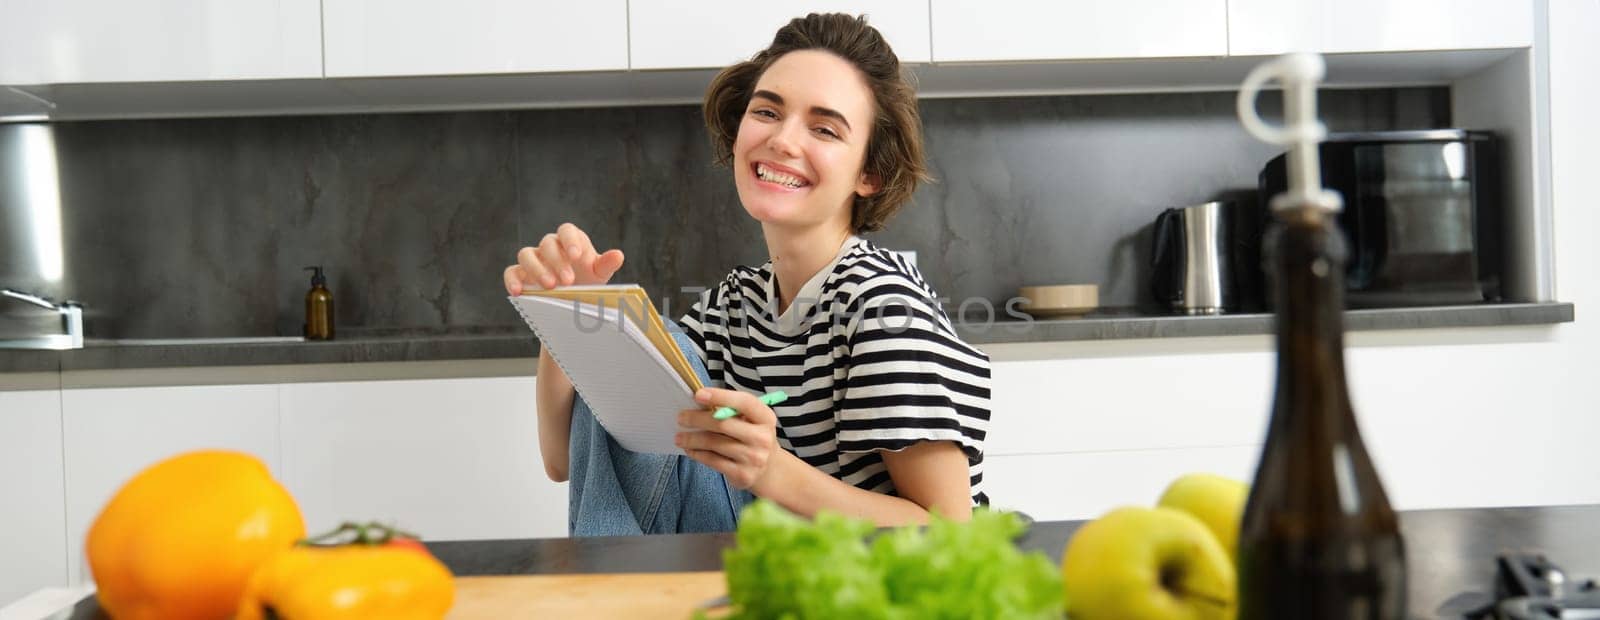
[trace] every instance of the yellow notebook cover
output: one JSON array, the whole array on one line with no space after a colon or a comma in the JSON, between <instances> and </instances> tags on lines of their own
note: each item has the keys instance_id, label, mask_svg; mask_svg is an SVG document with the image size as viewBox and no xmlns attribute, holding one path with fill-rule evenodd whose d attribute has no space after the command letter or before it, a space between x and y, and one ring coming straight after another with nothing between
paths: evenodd
<instances>
[{"instance_id":1,"label":"yellow notebook cover","mask_svg":"<svg viewBox=\"0 0 1600 620\"><path fill-rule=\"evenodd\" d=\"M550 355L566 373L599 422L623 447L636 452L670 454L680 452L672 442L679 410L701 408L691 396L703 386L642 287L630 284L530 290L509 299Z\"/></svg>"}]
</instances>

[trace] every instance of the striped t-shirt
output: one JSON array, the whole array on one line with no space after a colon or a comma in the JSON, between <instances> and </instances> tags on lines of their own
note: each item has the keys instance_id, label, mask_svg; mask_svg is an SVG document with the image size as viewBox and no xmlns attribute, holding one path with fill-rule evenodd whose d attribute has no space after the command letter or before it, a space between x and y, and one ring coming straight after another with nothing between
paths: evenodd
<instances>
[{"instance_id":1,"label":"striped t-shirt","mask_svg":"<svg viewBox=\"0 0 1600 620\"><path fill-rule=\"evenodd\" d=\"M712 385L757 394L782 389L790 398L776 406L778 444L812 466L854 487L891 495L897 494L881 455L922 441L941 440L956 442L968 458L973 502L988 504L982 489L983 444L990 414L990 365L987 355L961 341L920 272L898 255L852 235L832 262L804 285L789 308L779 316L775 281L771 262L756 268L739 266L698 301L680 321L705 363Z\"/></svg>"}]
</instances>

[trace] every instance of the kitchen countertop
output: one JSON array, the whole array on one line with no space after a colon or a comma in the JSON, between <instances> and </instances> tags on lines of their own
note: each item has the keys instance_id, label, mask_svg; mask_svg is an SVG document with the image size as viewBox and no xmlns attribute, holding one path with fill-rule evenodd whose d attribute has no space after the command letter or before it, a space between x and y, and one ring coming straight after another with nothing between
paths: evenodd
<instances>
[{"instance_id":1,"label":"kitchen countertop","mask_svg":"<svg viewBox=\"0 0 1600 620\"><path fill-rule=\"evenodd\" d=\"M56 371L226 366L456 360L537 357L539 344L525 327L503 326L457 330L410 330L345 336L326 341L311 341L295 338L184 338L86 341L85 348L59 351L0 350L0 372L51 372Z\"/></svg>"},{"instance_id":2,"label":"kitchen countertop","mask_svg":"<svg viewBox=\"0 0 1600 620\"><path fill-rule=\"evenodd\" d=\"M539 347L530 332L518 325L450 330L402 330L356 333L330 341L250 338L132 340L89 341L84 348L64 351L0 350L0 373L34 373L62 371L338 363L435 361L536 357ZM1112 312L1067 319L983 322L972 317L956 326L964 340L977 345L988 344L1271 334L1272 314L1238 314L1214 316L1147 316ZM1428 308L1357 310L1346 312L1346 328L1351 331L1551 324L1574 321L1574 306L1569 303L1518 303Z\"/></svg>"},{"instance_id":3,"label":"kitchen countertop","mask_svg":"<svg viewBox=\"0 0 1600 620\"><path fill-rule=\"evenodd\" d=\"M1493 593L1496 554L1510 551L1543 553L1565 570L1571 583L1600 575L1600 505L1404 511L1400 515L1407 556L1408 602L1411 617L1456 618L1473 598L1467 592ZM722 550L735 544L731 533L628 537L428 542L428 546L457 576L720 571ZM1066 543L1083 521L1037 522L1019 542L1021 548L1045 552L1058 564ZM92 596L75 606L71 619L103 618Z\"/></svg>"}]
</instances>

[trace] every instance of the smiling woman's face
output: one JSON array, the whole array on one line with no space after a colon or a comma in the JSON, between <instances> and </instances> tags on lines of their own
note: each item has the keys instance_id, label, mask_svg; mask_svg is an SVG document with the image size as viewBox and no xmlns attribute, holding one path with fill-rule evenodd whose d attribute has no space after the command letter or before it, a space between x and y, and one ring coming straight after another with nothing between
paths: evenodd
<instances>
[{"instance_id":1,"label":"smiling woman's face","mask_svg":"<svg viewBox=\"0 0 1600 620\"><path fill-rule=\"evenodd\" d=\"M786 227L809 227L840 219L848 227L853 196L875 191L862 169L875 114L872 94L862 74L849 62L827 51L803 50L789 53L772 63L759 79L739 127L733 151L735 184L743 206L750 215L764 224Z\"/></svg>"}]
</instances>

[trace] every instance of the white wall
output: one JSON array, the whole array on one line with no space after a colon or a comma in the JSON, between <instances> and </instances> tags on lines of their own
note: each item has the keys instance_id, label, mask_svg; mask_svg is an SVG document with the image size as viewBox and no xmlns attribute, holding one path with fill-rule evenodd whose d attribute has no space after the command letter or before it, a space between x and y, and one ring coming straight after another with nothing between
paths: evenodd
<instances>
[{"instance_id":1,"label":"white wall","mask_svg":"<svg viewBox=\"0 0 1600 620\"><path fill-rule=\"evenodd\" d=\"M1579 321L1562 331L1560 353L1546 364L1563 364L1551 373L1561 378L1556 391L1557 405L1568 411L1564 421L1572 426L1550 430L1568 452L1559 462L1571 466L1585 488L1581 495L1590 502L1600 501L1600 460L1578 456L1592 447L1583 443L1600 435L1600 339L1600 327L1592 320L1584 324L1583 316L1600 308L1600 255L1593 236L1600 231L1600 218L1596 214L1600 201L1593 185L1600 158L1594 147L1600 143L1600 120L1595 115L1595 102L1600 100L1600 86L1594 76L1600 75L1600 0L1558 0L1550 3L1551 66L1550 70L1552 166L1558 297L1577 303Z\"/></svg>"},{"instance_id":2,"label":"white wall","mask_svg":"<svg viewBox=\"0 0 1600 620\"><path fill-rule=\"evenodd\" d=\"M1600 431L1600 327L1587 315L1600 305L1600 254L1592 237L1600 231L1600 193L1589 188L1600 165L1600 123L1592 111L1600 90L1592 76L1600 74L1600 0L1550 1L1550 70L1552 195L1555 227L1557 300L1575 303L1577 322L1552 326L1355 333L1347 336L1350 386L1364 434L1397 508L1600 503L1600 461L1588 456ZM1265 424L1273 377L1269 337L1239 337L1160 341L1129 341L993 346L995 406L986 483L995 503L1023 508L1039 518L1086 518L1123 503L1151 504L1167 480L1186 471L1205 469L1248 478Z\"/></svg>"}]
</instances>

